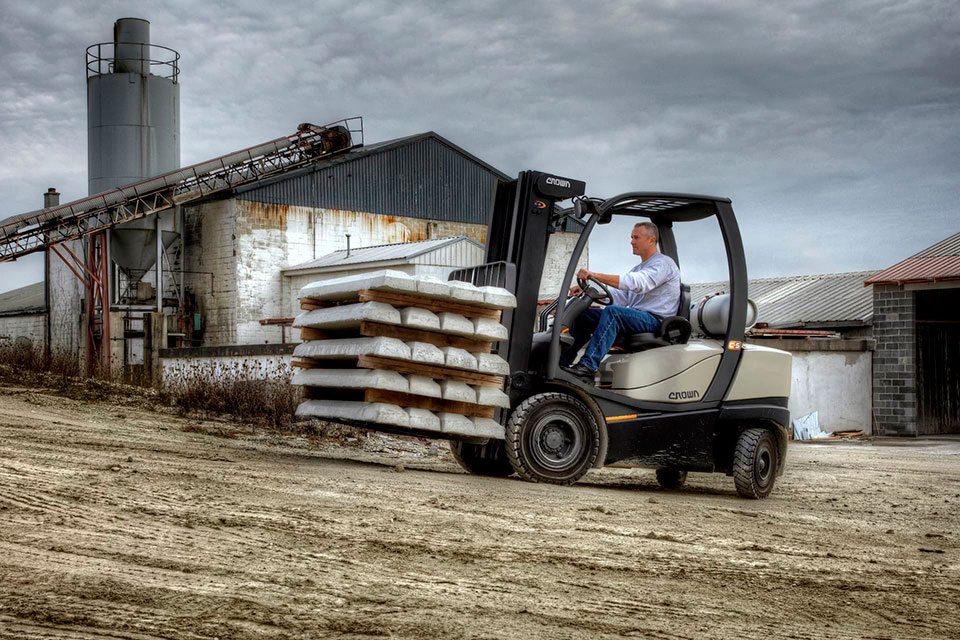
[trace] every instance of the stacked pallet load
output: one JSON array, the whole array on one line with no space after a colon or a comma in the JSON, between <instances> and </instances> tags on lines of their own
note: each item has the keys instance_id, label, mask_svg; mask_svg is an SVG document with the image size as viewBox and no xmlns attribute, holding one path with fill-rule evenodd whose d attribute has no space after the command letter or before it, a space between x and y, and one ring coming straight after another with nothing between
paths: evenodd
<instances>
[{"instance_id":1,"label":"stacked pallet load","mask_svg":"<svg viewBox=\"0 0 960 640\"><path fill-rule=\"evenodd\" d=\"M308 284L299 293L301 312L292 325L301 330L301 342L294 351L294 384L304 386L304 400L297 410L297 416L318 418L385 430L455 439L504 438L504 428L493 419L496 408L509 406L509 398L503 391L503 376L509 372L506 360L491 352L494 343L507 338L507 329L499 322L502 310L516 307L516 297L505 289L389 271L381 271Z\"/></svg>"}]
</instances>

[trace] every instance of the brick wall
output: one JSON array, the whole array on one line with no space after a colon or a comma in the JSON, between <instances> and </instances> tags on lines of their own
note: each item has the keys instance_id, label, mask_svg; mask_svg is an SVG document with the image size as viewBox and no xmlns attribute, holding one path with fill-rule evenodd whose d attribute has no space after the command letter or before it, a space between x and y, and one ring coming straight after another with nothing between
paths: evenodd
<instances>
[{"instance_id":1,"label":"brick wall","mask_svg":"<svg viewBox=\"0 0 960 640\"><path fill-rule=\"evenodd\" d=\"M873 327L876 344L873 362L873 407L879 435L916 435L917 429L915 302L915 292L907 291L896 285L875 285L873 289L874 308Z\"/></svg>"}]
</instances>

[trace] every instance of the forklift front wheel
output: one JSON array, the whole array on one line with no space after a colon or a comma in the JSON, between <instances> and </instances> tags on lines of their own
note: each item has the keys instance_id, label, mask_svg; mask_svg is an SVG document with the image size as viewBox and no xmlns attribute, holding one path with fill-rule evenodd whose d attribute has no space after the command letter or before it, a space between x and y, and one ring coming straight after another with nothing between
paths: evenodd
<instances>
[{"instance_id":1,"label":"forklift front wheel","mask_svg":"<svg viewBox=\"0 0 960 640\"><path fill-rule=\"evenodd\" d=\"M520 403L511 415L505 427L507 456L517 473L528 481L566 485L573 484L593 466L599 451L600 441L600 428L592 412L579 400L565 393L550 392L537 394Z\"/></svg>"},{"instance_id":2,"label":"forklift front wheel","mask_svg":"<svg viewBox=\"0 0 960 640\"><path fill-rule=\"evenodd\" d=\"M736 488L740 496L747 498L758 499L767 497L773 489L778 470L779 459L776 438L771 431L761 428L747 428L740 435L734 452L733 467L733 475Z\"/></svg>"}]
</instances>

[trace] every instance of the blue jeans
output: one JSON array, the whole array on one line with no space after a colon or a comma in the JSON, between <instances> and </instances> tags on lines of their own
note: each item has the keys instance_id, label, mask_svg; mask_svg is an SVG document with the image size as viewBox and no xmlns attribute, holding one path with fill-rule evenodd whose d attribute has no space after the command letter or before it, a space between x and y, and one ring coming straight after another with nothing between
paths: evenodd
<instances>
[{"instance_id":1,"label":"blue jeans","mask_svg":"<svg viewBox=\"0 0 960 640\"><path fill-rule=\"evenodd\" d=\"M601 359L607 354L619 334L628 334L657 331L661 321L649 312L611 305L600 309L588 308L576 319L571 330L574 340L572 346L561 354L560 365L569 366L581 347L589 340L589 344L579 362L592 371L597 371Z\"/></svg>"}]
</instances>

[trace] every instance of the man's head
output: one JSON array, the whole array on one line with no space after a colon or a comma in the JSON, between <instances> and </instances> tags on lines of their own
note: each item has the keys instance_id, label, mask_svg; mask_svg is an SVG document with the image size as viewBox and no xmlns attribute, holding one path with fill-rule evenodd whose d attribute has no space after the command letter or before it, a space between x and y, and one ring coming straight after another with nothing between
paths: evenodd
<instances>
[{"instance_id":1,"label":"man's head","mask_svg":"<svg viewBox=\"0 0 960 640\"><path fill-rule=\"evenodd\" d=\"M633 249L633 254L639 256L645 261L657 251L658 235L658 229L654 223L645 221L636 224L633 229L631 235L631 245Z\"/></svg>"}]
</instances>

